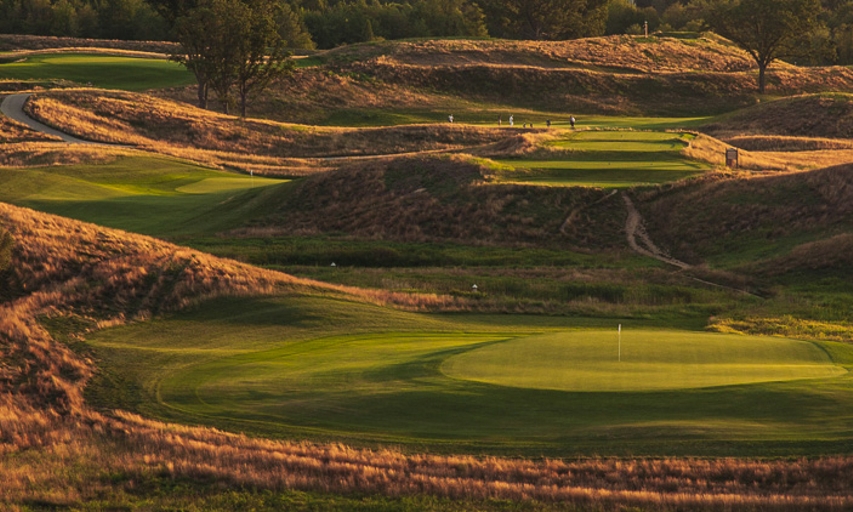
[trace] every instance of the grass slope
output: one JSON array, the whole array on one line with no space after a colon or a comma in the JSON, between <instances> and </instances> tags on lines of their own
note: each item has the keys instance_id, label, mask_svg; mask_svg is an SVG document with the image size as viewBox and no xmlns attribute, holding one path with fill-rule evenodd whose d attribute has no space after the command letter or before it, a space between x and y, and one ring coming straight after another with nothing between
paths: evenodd
<instances>
[{"instance_id":1,"label":"grass slope","mask_svg":"<svg viewBox=\"0 0 853 512\"><path fill-rule=\"evenodd\" d=\"M540 245L588 244L584 239L595 237L596 243L616 243L623 220L617 212L596 220L597 231L589 224L579 226L575 233L561 232L561 227L571 212L604 198L606 191L587 188L543 188L515 185L483 185L492 171L467 157L434 157L424 156L366 163L308 178L283 194L279 208L271 215L254 223L254 229L243 234L262 233L269 235L346 233L351 236L413 242L451 241L469 245L534 243Z\"/></svg>"},{"instance_id":2,"label":"grass slope","mask_svg":"<svg viewBox=\"0 0 853 512\"><path fill-rule=\"evenodd\" d=\"M848 233L851 226L850 195L852 190L850 166L839 166L807 172L778 175L746 175L724 180L712 179L692 181L646 193L641 205L649 224L651 236L678 257L693 261L707 261L715 266L731 268L749 266L753 272L759 267L771 274L778 270L793 269L792 260L782 269L773 264L773 259L785 256L799 246ZM823 258L809 262L806 251L800 264L840 268L849 260L841 243L834 252L829 245L823 248ZM764 265L757 264L765 259Z\"/></svg>"},{"instance_id":3,"label":"grass slope","mask_svg":"<svg viewBox=\"0 0 853 512\"><path fill-rule=\"evenodd\" d=\"M90 84L95 87L106 89L119 89L131 91L138 91L161 88L185 86L194 83L194 77L185 69L176 63L161 59L149 59L91 54L62 54L51 54L31 55L19 61L0 63L0 79L33 80L62 79L81 85Z\"/></svg>"},{"instance_id":4,"label":"grass slope","mask_svg":"<svg viewBox=\"0 0 853 512\"><path fill-rule=\"evenodd\" d=\"M818 138L844 139L853 136L853 97L848 93L808 94L766 102L722 116L712 122L701 127L702 131L723 139L743 134L758 135L794 136Z\"/></svg>"},{"instance_id":5,"label":"grass slope","mask_svg":"<svg viewBox=\"0 0 853 512\"><path fill-rule=\"evenodd\" d=\"M264 206L269 193L268 187L279 185L279 181L218 171L167 158L137 156L120 158L109 163L98 165L87 164L36 168L0 168L0 200L106 226L161 236L212 233L238 225L268 208Z\"/></svg>"}]
</instances>

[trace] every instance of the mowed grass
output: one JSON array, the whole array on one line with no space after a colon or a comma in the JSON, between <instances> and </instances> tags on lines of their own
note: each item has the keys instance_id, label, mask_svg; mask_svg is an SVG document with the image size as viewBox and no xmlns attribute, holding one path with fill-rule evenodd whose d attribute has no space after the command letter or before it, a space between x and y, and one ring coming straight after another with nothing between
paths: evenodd
<instances>
[{"instance_id":1,"label":"mowed grass","mask_svg":"<svg viewBox=\"0 0 853 512\"><path fill-rule=\"evenodd\" d=\"M67 80L84 86L89 84L98 88L134 91L190 85L195 82L192 74L178 64L164 59L156 59L112 56L93 54L73 54L63 53L27 56L23 61L0 64L0 79L31 80Z\"/></svg>"},{"instance_id":2,"label":"mowed grass","mask_svg":"<svg viewBox=\"0 0 853 512\"><path fill-rule=\"evenodd\" d=\"M125 157L108 164L56 166L36 168L0 168L0 201L6 202L97 224L157 236L212 233L241 223L256 213L265 211L265 202L274 186L281 185L282 181L223 172L168 158L148 157Z\"/></svg>"},{"instance_id":3,"label":"mowed grass","mask_svg":"<svg viewBox=\"0 0 853 512\"><path fill-rule=\"evenodd\" d=\"M515 170L498 172L500 181L557 186L585 186L612 188L664 183L698 175L710 169L709 164L684 157L681 152L694 136L683 133L618 130L596 131L583 130L547 144L551 148L562 150L549 159L510 159L498 161L503 165L511 167Z\"/></svg>"},{"instance_id":4,"label":"mowed grass","mask_svg":"<svg viewBox=\"0 0 853 512\"><path fill-rule=\"evenodd\" d=\"M616 368L594 358L570 362L553 347L562 341L593 336L610 337L601 353L616 359L615 322L582 318L413 314L322 297L275 297L255 299L221 299L206 304L196 311L154 322L106 330L89 339L105 370L89 397L100 406L129 408L170 420L203 424L260 435L343 441L358 444L390 443L418 450L560 456L581 455L738 455L763 456L851 452L853 446L853 347L836 343L812 343L745 336L730 337L670 329L650 321L625 321L625 365L645 351L647 368L619 390L602 390L591 384L584 390L538 389L511 382L513 372L535 373L548 356L579 371L598 368L597 382L620 378ZM482 364L489 352L506 346L514 355L501 359L506 371L499 384L455 376L448 366L470 355ZM687 364L715 366L698 388L679 382L683 374L653 377L670 389L649 389L649 375L691 359ZM650 350L628 342L629 331L652 338L673 340ZM549 379L560 381L553 370Z\"/></svg>"},{"instance_id":5,"label":"mowed grass","mask_svg":"<svg viewBox=\"0 0 853 512\"><path fill-rule=\"evenodd\" d=\"M758 337L745 338L739 335L641 330L627 330L621 334L611 331L575 331L518 339L473 350L448 359L440 369L452 377L515 387L572 391L622 391L626 392L696 388L830 377L846 374L846 370L832 364L828 354L813 343L782 338Z\"/></svg>"}]
</instances>

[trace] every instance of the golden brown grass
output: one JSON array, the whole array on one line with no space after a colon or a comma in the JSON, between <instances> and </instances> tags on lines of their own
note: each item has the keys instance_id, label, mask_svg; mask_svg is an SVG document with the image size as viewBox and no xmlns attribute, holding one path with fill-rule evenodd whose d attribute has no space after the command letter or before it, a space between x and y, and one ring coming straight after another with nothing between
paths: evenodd
<instances>
[{"instance_id":1,"label":"golden brown grass","mask_svg":"<svg viewBox=\"0 0 853 512\"><path fill-rule=\"evenodd\" d=\"M668 185L642 195L638 206L643 211L653 239L666 247L679 258L699 263L706 257L720 257L728 244L758 243L762 239L769 244L794 236L810 238L834 233L853 219L853 176L848 165L803 172L787 173L746 173L712 174L696 180Z\"/></svg>"},{"instance_id":2,"label":"golden brown grass","mask_svg":"<svg viewBox=\"0 0 853 512\"><path fill-rule=\"evenodd\" d=\"M664 37L645 39L634 36L617 35L612 36L560 41L460 40L405 41L365 46L345 47L327 52L325 58L332 62L363 61L373 59L381 63L394 63L423 66L459 66L488 64L498 66L537 66L555 68L570 68L587 67L620 72L652 73L671 72L707 71L730 72L754 69L753 60L743 51L717 37L704 37L691 41Z\"/></svg>"},{"instance_id":3,"label":"golden brown grass","mask_svg":"<svg viewBox=\"0 0 853 512\"><path fill-rule=\"evenodd\" d=\"M490 143L506 136L500 130L458 125L425 125L362 129L320 128L258 120L244 120L145 95L129 93L107 93L88 90L69 90L35 95L27 104L28 113L41 121L71 134L99 142L126 144L207 164L247 170L304 174L311 171L325 170L337 164L328 157L357 157L414 152L455 150Z\"/></svg>"},{"instance_id":4,"label":"golden brown grass","mask_svg":"<svg viewBox=\"0 0 853 512\"><path fill-rule=\"evenodd\" d=\"M832 93L828 94L808 94L759 104L735 113L702 128L703 132L725 140L735 137L752 136L776 136L805 137L825 139L847 139L853 136L853 96L847 94ZM820 79L823 73L834 72L834 68L814 70L812 79ZM837 73L853 73L848 69ZM849 90L843 86L837 90Z\"/></svg>"},{"instance_id":5,"label":"golden brown grass","mask_svg":"<svg viewBox=\"0 0 853 512\"><path fill-rule=\"evenodd\" d=\"M0 114L0 142L5 145L10 144L23 142L46 141L60 141L60 138L38 132L22 124L12 120Z\"/></svg>"},{"instance_id":6,"label":"golden brown grass","mask_svg":"<svg viewBox=\"0 0 853 512\"><path fill-rule=\"evenodd\" d=\"M622 240L620 234L624 224L621 210L609 215L605 213L594 223L578 223L577 229L560 231L567 217L580 206L594 203L609 193L599 189L485 184L490 171L468 155L444 156L423 156L354 164L335 171L312 177L296 186L289 198L276 212L255 224L267 235L301 235L323 233L343 233L362 238L390 239L413 242L454 241L466 244L543 245L585 247L595 239L596 247L607 246L609 240ZM258 236L257 229L244 230L237 234Z\"/></svg>"},{"instance_id":7,"label":"golden brown grass","mask_svg":"<svg viewBox=\"0 0 853 512\"><path fill-rule=\"evenodd\" d=\"M702 134L697 134L696 138L682 152L686 157L707 162L723 168L726 164L726 150L733 146L712 137ZM755 171L788 171L797 170L796 166L786 158L779 158L774 155L755 151L739 150L738 155L738 165L739 169Z\"/></svg>"},{"instance_id":8,"label":"golden brown grass","mask_svg":"<svg viewBox=\"0 0 853 512\"><path fill-rule=\"evenodd\" d=\"M178 48L176 43L156 41L133 41L78 38L3 34L0 37L0 51L40 50L47 49L52 50L70 48L84 48L88 51L101 49L106 50L120 50L153 53L170 54Z\"/></svg>"},{"instance_id":9,"label":"golden brown grass","mask_svg":"<svg viewBox=\"0 0 853 512\"><path fill-rule=\"evenodd\" d=\"M533 460L401 453L393 449L356 449L342 445L253 439L210 429L166 424L119 411L104 415L88 408L81 390L95 370L95 363L54 339L39 323L45 316L74 316L79 327L70 336L85 336L85 331L184 307L193 302L221 294L295 293L331 293L346 296L347 290L240 265L151 239L0 204L0 221L17 240L13 256L14 282L20 297L0 307L0 472L3 476L2 507L13 509L34 502L71 507L125 493L144 493L138 482L169 479L275 491L293 489L335 493L381 494L393 497L420 494L471 500L495 499L569 503L603 510L644 507L660 510L846 510L853 505L853 459L846 457L767 461L728 459L633 459Z\"/></svg>"},{"instance_id":10,"label":"golden brown grass","mask_svg":"<svg viewBox=\"0 0 853 512\"><path fill-rule=\"evenodd\" d=\"M726 138L725 142L742 149L752 151L787 152L837 150L846 150L853 149L853 143L848 139L838 139L814 137L749 135L742 135Z\"/></svg>"}]
</instances>

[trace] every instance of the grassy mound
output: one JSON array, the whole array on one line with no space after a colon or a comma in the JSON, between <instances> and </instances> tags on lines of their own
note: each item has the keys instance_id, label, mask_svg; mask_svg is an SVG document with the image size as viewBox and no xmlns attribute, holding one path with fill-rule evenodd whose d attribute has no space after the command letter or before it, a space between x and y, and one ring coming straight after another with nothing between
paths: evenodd
<instances>
[{"instance_id":1,"label":"grassy mound","mask_svg":"<svg viewBox=\"0 0 853 512\"><path fill-rule=\"evenodd\" d=\"M486 63L505 66L533 66L549 68L570 68L587 67L618 72L637 72L642 73L684 71L743 71L753 68L751 57L735 46L720 39L702 38L690 40L670 38L655 38L645 39L632 36L609 36L561 41L463 40L437 40L382 42L347 46L328 51L322 56L325 61L337 64L375 59L387 60L403 64L429 66L461 66Z\"/></svg>"},{"instance_id":2,"label":"grassy mound","mask_svg":"<svg viewBox=\"0 0 853 512\"><path fill-rule=\"evenodd\" d=\"M257 111L277 119L306 119L327 124L333 117L343 120L393 120L392 112L429 120L428 110L459 114L463 111L489 112L493 123L499 113L522 109L564 114L591 113L618 115L684 116L718 114L755 104L757 96L755 72L747 55L724 41L703 38L693 40L617 36L560 42L454 41L397 42L357 45L328 52L321 67L300 70L294 78L270 93L272 99ZM820 91L849 91L853 85L853 73L845 68L800 68L781 63L770 69L769 93L783 95ZM328 103L319 100L331 86L336 93L325 95ZM367 103L359 104L361 92L366 91ZM314 107L310 112L299 106L309 104Z\"/></svg>"},{"instance_id":3,"label":"grassy mound","mask_svg":"<svg viewBox=\"0 0 853 512\"><path fill-rule=\"evenodd\" d=\"M346 233L353 237L390 239L404 241L453 241L468 244L534 244L541 246L568 244L587 245L608 245L621 242L621 210L576 225L573 233L561 229L572 212L582 210L604 199L608 193L598 189L534 187L514 185L485 185L490 169L463 157L413 157L359 165L308 178L281 196L281 205L274 214L254 224L255 231L268 235L284 234Z\"/></svg>"},{"instance_id":4,"label":"grassy mound","mask_svg":"<svg viewBox=\"0 0 853 512\"><path fill-rule=\"evenodd\" d=\"M754 268L755 261L789 254L797 246L827 239L850 231L853 221L853 179L850 165L801 173L760 176L739 176L732 179L712 178L679 184L644 195L641 204L653 238L681 258L693 261L707 261L717 265L731 268L749 264ZM767 265L767 272L772 272L772 265Z\"/></svg>"},{"instance_id":5,"label":"grassy mound","mask_svg":"<svg viewBox=\"0 0 853 512\"><path fill-rule=\"evenodd\" d=\"M741 136L782 136L839 139L849 139L853 134L853 95L833 93L804 95L767 102L724 116L717 121L702 127L702 131L725 140Z\"/></svg>"},{"instance_id":6,"label":"grassy mound","mask_svg":"<svg viewBox=\"0 0 853 512\"><path fill-rule=\"evenodd\" d=\"M49 141L59 142L60 138L44 134L31 129L25 125L14 121L4 116L0 115L0 143L9 144L24 142ZM4 148L3 154L5 154L8 148Z\"/></svg>"},{"instance_id":7,"label":"grassy mound","mask_svg":"<svg viewBox=\"0 0 853 512\"><path fill-rule=\"evenodd\" d=\"M451 124L364 129L320 128L258 120L244 120L145 95L82 90L44 93L31 98L27 105L30 114L46 123L69 133L97 141L135 145L170 154L200 161L244 169L297 168L293 173L297 174L306 168L323 169L336 164L330 158L456 149L478 146L504 139L507 135L498 130Z\"/></svg>"}]
</instances>

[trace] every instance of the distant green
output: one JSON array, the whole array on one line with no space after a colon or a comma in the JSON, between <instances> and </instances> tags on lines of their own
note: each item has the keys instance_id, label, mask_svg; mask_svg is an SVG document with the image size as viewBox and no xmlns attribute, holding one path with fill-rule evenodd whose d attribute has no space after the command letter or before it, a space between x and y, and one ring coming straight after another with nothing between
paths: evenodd
<instances>
[{"instance_id":1,"label":"distant green","mask_svg":"<svg viewBox=\"0 0 853 512\"><path fill-rule=\"evenodd\" d=\"M26 57L20 62L0 63L0 79L33 80L67 80L83 86L89 85L100 88L136 91L189 85L194 83L193 75L177 63L162 59L111 56L99 54L81 54L62 53L58 54L43 54Z\"/></svg>"},{"instance_id":2,"label":"distant green","mask_svg":"<svg viewBox=\"0 0 853 512\"><path fill-rule=\"evenodd\" d=\"M698 175L710 169L710 164L685 157L681 152L693 138L693 134L653 131L613 130L583 130L562 135L559 139L544 143L545 147L554 150L553 157L539 152L528 158L498 160L500 164L515 171L498 170L497 176L500 181L555 186L582 186L608 188L619 188L664 183Z\"/></svg>"}]
</instances>

